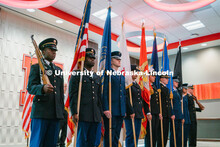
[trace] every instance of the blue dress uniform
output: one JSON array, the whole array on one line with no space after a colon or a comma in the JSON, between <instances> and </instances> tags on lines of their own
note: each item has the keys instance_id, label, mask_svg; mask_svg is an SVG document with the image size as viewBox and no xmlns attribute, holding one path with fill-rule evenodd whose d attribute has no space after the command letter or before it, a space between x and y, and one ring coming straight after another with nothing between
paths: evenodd
<instances>
[{"instance_id":1,"label":"blue dress uniform","mask_svg":"<svg viewBox=\"0 0 220 147\"><path fill-rule=\"evenodd\" d=\"M183 96L183 105L184 119L185 120L184 127L184 146L187 147L187 143L189 132L191 122L190 119L188 105L188 99L189 95L187 94Z\"/></svg>"},{"instance_id":2,"label":"blue dress uniform","mask_svg":"<svg viewBox=\"0 0 220 147\"><path fill-rule=\"evenodd\" d=\"M118 146L118 143L121 129L123 122L123 118L125 117L126 109L126 98L125 81L125 77L122 75L112 75L111 78L111 90L112 98L111 96L112 102L112 145L114 147ZM104 138L104 147L108 147L109 145L109 119L104 115L103 117L105 129ZM109 102L108 93L109 93L108 89L104 89L103 104L103 111L105 111L109 110ZM105 79L104 79L107 84L109 80L109 78L107 75ZM110 70L113 71L113 69Z\"/></svg>"},{"instance_id":3,"label":"blue dress uniform","mask_svg":"<svg viewBox=\"0 0 220 147\"><path fill-rule=\"evenodd\" d=\"M164 146L166 146L168 138L169 129L170 125L169 126L170 120L171 115L173 115L173 111L171 107L170 93L168 88L166 87L167 86L161 83L160 85L161 89L161 98L162 108L163 124L163 130L164 142ZM157 146L161 147L162 146L161 133L161 128L159 124L158 141Z\"/></svg>"},{"instance_id":4,"label":"blue dress uniform","mask_svg":"<svg viewBox=\"0 0 220 147\"><path fill-rule=\"evenodd\" d=\"M30 94L35 95L34 99L33 100L31 116L31 133L30 146L33 147L55 147L57 142L59 131L59 119L63 119L64 103L64 83L63 76L59 75L55 75L55 69L58 73L59 72L63 71L58 67L46 60L46 70L52 72L45 72L47 73L51 73L47 75L50 81L50 82L54 88L54 92L50 94L44 94L43 91L43 86L44 86L41 81L41 75L40 77L41 71L38 63L31 66L31 69L29 77L28 85L27 89ZM57 42L54 38L49 38L40 43L39 47L41 50L47 47L56 50L56 46Z\"/></svg>"},{"instance_id":5,"label":"blue dress uniform","mask_svg":"<svg viewBox=\"0 0 220 147\"><path fill-rule=\"evenodd\" d=\"M98 128L101 121L102 112L101 95L101 80L99 76L94 73L93 76L89 75L83 75L82 80L82 88L80 105L79 116L78 129L76 146L79 147L90 147L90 146L94 147L96 142L96 136L98 133ZM69 84L70 107L72 114L72 115L77 114L78 93L79 87L80 75L72 75ZM87 52L92 48L87 48L86 51ZM87 71L86 67L83 71ZM91 56L95 58L95 56L91 55L89 56ZM88 53L86 53L86 58L87 56ZM101 130L99 133L101 134Z\"/></svg>"},{"instance_id":6,"label":"blue dress uniform","mask_svg":"<svg viewBox=\"0 0 220 147\"><path fill-rule=\"evenodd\" d=\"M112 133L112 145L113 147L117 147L120 135L121 128L122 126L124 116L125 118L126 110L126 98L125 81L125 77L122 75L117 75L117 74L111 76L111 103L112 109L111 107L112 113L111 111L112 119L112 129L111 127ZM104 115L103 117L105 129L104 138L104 147L108 147L109 145L109 119ZM109 109L109 89L104 86L103 93L104 93L102 99L103 107L103 111L108 111ZM115 51L111 53L111 58L114 58L120 60L121 58L121 54L119 51ZM104 83L109 83L109 76L105 76ZM110 72L114 72L116 70L112 69L111 68Z\"/></svg>"},{"instance_id":7,"label":"blue dress uniform","mask_svg":"<svg viewBox=\"0 0 220 147\"><path fill-rule=\"evenodd\" d=\"M189 94L188 97L189 95L188 100L188 105L190 117L191 122L189 134L189 146L192 147L196 147L197 135L197 126L196 111L199 112L201 112L201 109L200 108L196 108L195 105L194 98L192 98L196 96L192 95ZM188 88L193 88L193 85L189 85Z\"/></svg>"},{"instance_id":8,"label":"blue dress uniform","mask_svg":"<svg viewBox=\"0 0 220 147\"><path fill-rule=\"evenodd\" d=\"M135 126L136 142L138 146L138 140L140 132L141 126L141 121L144 117L142 109L143 107L142 103L141 90L140 86L136 83L138 82L133 82L133 85L131 87L132 98L133 108L131 105L130 100L129 89L125 90L127 91L127 98L126 102L127 106L127 115L125 119L124 118L126 130L126 137L125 144L126 142L126 147L134 147L134 138L133 134L132 121L130 117L131 114L135 113L135 117L134 122Z\"/></svg>"},{"instance_id":9,"label":"blue dress uniform","mask_svg":"<svg viewBox=\"0 0 220 147\"><path fill-rule=\"evenodd\" d=\"M176 139L176 143L177 147L181 147L182 145L182 119L184 119L184 118L181 107L181 98L180 94L179 94L177 89L174 89L173 92L173 109L175 117L175 127ZM174 147L173 133L173 129L171 126L170 137L170 147Z\"/></svg>"},{"instance_id":10,"label":"blue dress uniform","mask_svg":"<svg viewBox=\"0 0 220 147\"><path fill-rule=\"evenodd\" d=\"M156 145L157 140L158 138L159 126L159 115L160 111L159 106L159 94L155 86L152 83L151 87L152 85L151 92L151 97L150 102L151 110L149 109L149 105L143 100L144 111L146 115L149 113L151 113L152 117L152 137L153 147L157 146ZM148 122L147 125L147 133L145 137L145 147L150 147L150 127Z\"/></svg>"}]
</instances>

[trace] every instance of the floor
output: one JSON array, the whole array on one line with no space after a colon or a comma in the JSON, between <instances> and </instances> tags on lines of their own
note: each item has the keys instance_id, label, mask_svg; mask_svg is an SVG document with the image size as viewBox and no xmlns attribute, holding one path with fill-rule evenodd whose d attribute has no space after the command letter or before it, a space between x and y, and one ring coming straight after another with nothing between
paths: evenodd
<instances>
[{"instance_id":1,"label":"floor","mask_svg":"<svg viewBox=\"0 0 220 147\"><path fill-rule=\"evenodd\" d=\"M220 147L220 142L209 142L211 141L207 142L201 141L197 141L197 147ZM138 147L144 147L144 140L143 139L139 139L138 143ZM169 147L169 142L168 140L167 147Z\"/></svg>"}]
</instances>

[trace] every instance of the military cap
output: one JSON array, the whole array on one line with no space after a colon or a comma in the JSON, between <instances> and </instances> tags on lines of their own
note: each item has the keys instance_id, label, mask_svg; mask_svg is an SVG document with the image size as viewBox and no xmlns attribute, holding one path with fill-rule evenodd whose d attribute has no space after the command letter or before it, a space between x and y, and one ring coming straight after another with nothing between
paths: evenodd
<instances>
[{"instance_id":1,"label":"military cap","mask_svg":"<svg viewBox=\"0 0 220 147\"><path fill-rule=\"evenodd\" d=\"M92 48L86 48L86 57L88 57L96 59L95 54L95 50Z\"/></svg>"},{"instance_id":2,"label":"military cap","mask_svg":"<svg viewBox=\"0 0 220 147\"><path fill-rule=\"evenodd\" d=\"M194 89L194 85L190 84L188 85L188 89Z\"/></svg>"},{"instance_id":3,"label":"military cap","mask_svg":"<svg viewBox=\"0 0 220 147\"><path fill-rule=\"evenodd\" d=\"M184 83L183 85L182 83L182 87L186 89L187 89L188 83Z\"/></svg>"},{"instance_id":4,"label":"military cap","mask_svg":"<svg viewBox=\"0 0 220 147\"><path fill-rule=\"evenodd\" d=\"M140 71L137 66L138 65L131 65L131 71Z\"/></svg>"},{"instance_id":5,"label":"military cap","mask_svg":"<svg viewBox=\"0 0 220 147\"><path fill-rule=\"evenodd\" d=\"M166 79L170 78L170 76L166 74L162 75L161 74L160 78L168 78Z\"/></svg>"},{"instance_id":6,"label":"military cap","mask_svg":"<svg viewBox=\"0 0 220 147\"><path fill-rule=\"evenodd\" d=\"M44 48L49 48L57 51L57 45L58 43L56 39L54 38L48 38L44 40L39 44L39 49L42 50L46 49Z\"/></svg>"},{"instance_id":7,"label":"military cap","mask_svg":"<svg viewBox=\"0 0 220 147\"><path fill-rule=\"evenodd\" d=\"M174 76L173 79L174 82L178 82L179 83L180 82L178 78L176 77L178 76Z\"/></svg>"},{"instance_id":8,"label":"military cap","mask_svg":"<svg viewBox=\"0 0 220 147\"><path fill-rule=\"evenodd\" d=\"M117 51L113 51L112 53L111 51L111 58L115 58L116 59L121 60L121 54L122 56L121 52Z\"/></svg>"}]
</instances>

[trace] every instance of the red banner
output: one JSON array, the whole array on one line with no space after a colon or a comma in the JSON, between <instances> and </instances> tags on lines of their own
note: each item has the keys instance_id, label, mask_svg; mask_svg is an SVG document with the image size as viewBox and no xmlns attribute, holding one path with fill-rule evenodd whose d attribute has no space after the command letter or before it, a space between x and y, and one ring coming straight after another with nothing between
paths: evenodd
<instances>
[{"instance_id":1,"label":"red banner","mask_svg":"<svg viewBox=\"0 0 220 147\"><path fill-rule=\"evenodd\" d=\"M216 82L218 83L210 83L206 84L194 85L194 94L198 99L199 100L205 100L216 99L220 99L220 82Z\"/></svg>"}]
</instances>

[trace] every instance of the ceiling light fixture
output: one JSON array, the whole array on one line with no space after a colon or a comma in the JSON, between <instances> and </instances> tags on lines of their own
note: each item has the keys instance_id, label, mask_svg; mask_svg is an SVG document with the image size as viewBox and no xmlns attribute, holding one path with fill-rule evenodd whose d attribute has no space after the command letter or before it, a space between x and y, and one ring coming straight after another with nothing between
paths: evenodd
<instances>
[{"instance_id":1,"label":"ceiling light fixture","mask_svg":"<svg viewBox=\"0 0 220 147\"><path fill-rule=\"evenodd\" d=\"M103 9L101 10L96 12L92 14L94 16L102 20L105 20L107 16L108 9ZM119 16L115 13L111 11L111 18L112 18Z\"/></svg>"},{"instance_id":2,"label":"ceiling light fixture","mask_svg":"<svg viewBox=\"0 0 220 147\"><path fill-rule=\"evenodd\" d=\"M202 43L201 46L207 46L207 43Z\"/></svg>"},{"instance_id":3,"label":"ceiling light fixture","mask_svg":"<svg viewBox=\"0 0 220 147\"><path fill-rule=\"evenodd\" d=\"M205 27L205 25L199 20L191 22L190 23L186 23L182 25L184 27L188 30L190 31L193 30Z\"/></svg>"},{"instance_id":4,"label":"ceiling light fixture","mask_svg":"<svg viewBox=\"0 0 220 147\"><path fill-rule=\"evenodd\" d=\"M194 33L190 35L191 38L195 38L200 36L199 35L198 33Z\"/></svg>"},{"instance_id":5,"label":"ceiling light fixture","mask_svg":"<svg viewBox=\"0 0 220 147\"><path fill-rule=\"evenodd\" d=\"M56 23L61 24L63 23L63 20L56 20Z\"/></svg>"},{"instance_id":6,"label":"ceiling light fixture","mask_svg":"<svg viewBox=\"0 0 220 147\"><path fill-rule=\"evenodd\" d=\"M27 11L32 13L35 12L35 9L26 9Z\"/></svg>"},{"instance_id":7,"label":"ceiling light fixture","mask_svg":"<svg viewBox=\"0 0 220 147\"><path fill-rule=\"evenodd\" d=\"M0 2L1 4L17 8L30 9L42 8L50 6L56 2L58 1L56 0L38 0L33 1L27 0L29 1L25 0L27 1L15 0L0 0Z\"/></svg>"},{"instance_id":8,"label":"ceiling light fixture","mask_svg":"<svg viewBox=\"0 0 220 147\"><path fill-rule=\"evenodd\" d=\"M153 48L154 32L155 31L145 31L145 35L147 48L147 52L150 53L152 52ZM163 33L159 32L155 32L156 34L157 43L157 47L158 51L162 50L164 46L164 37L167 37ZM142 31L132 31L134 32L129 32L125 34L126 38L126 39L133 38L137 38L141 39L141 37ZM137 47L127 46L128 51L131 52L136 52L136 53L140 52L140 47L136 48ZM120 35L117 39L118 45L120 44ZM168 39L166 38L166 43L168 46Z\"/></svg>"},{"instance_id":9,"label":"ceiling light fixture","mask_svg":"<svg viewBox=\"0 0 220 147\"><path fill-rule=\"evenodd\" d=\"M152 7L156 9L158 9L164 11L172 12L176 12L191 11L196 9L201 8L210 4L216 1L217 0L199 0L191 2L178 4L169 4L157 1L158 0L144 0L145 2L146 3Z\"/></svg>"},{"instance_id":10,"label":"ceiling light fixture","mask_svg":"<svg viewBox=\"0 0 220 147\"><path fill-rule=\"evenodd\" d=\"M186 47L183 47L184 50L188 50L190 48Z\"/></svg>"}]
</instances>

